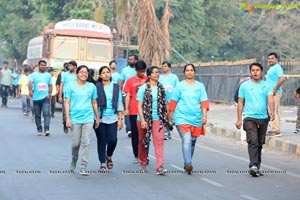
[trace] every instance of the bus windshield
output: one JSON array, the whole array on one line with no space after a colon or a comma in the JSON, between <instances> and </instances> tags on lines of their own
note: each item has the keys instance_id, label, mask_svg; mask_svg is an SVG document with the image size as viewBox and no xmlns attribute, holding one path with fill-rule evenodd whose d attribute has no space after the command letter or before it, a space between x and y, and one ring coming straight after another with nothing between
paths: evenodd
<instances>
[{"instance_id":1,"label":"bus windshield","mask_svg":"<svg viewBox=\"0 0 300 200\"><path fill-rule=\"evenodd\" d=\"M72 60L77 60L79 56L78 55L79 38L77 37L70 37L62 36L58 36L54 38L53 47L53 58L58 58Z\"/></svg>"},{"instance_id":2,"label":"bus windshield","mask_svg":"<svg viewBox=\"0 0 300 200\"><path fill-rule=\"evenodd\" d=\"M108 40L94 39L88 39L87 46L87 60L93 61L97 61L110 60L111 58L111 45Z\"/></svg>"}]
</instances>

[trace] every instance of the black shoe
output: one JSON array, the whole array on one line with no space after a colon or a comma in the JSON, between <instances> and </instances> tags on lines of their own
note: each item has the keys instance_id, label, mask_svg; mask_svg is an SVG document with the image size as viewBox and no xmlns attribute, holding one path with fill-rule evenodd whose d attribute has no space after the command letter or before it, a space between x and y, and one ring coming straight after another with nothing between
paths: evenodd
<instances>
[{"instance_id":1,"label":"black shoe","mask_svg":"<svg viewBox=\"0 0 300 200\"><path fill-rule=\"evenodd\" d=\"M258 168L256 166L252 166L249 171L249 174L254 177L259 177L260 176Z\"/></svg>"}]
</instances>

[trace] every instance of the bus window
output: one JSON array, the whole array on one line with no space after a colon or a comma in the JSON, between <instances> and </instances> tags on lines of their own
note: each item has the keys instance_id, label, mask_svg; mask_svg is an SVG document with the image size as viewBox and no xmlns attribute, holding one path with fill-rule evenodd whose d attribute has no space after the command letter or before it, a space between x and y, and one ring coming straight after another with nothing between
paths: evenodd
<instances>
[{"instance_id":1,"label":"bus window","mask_svg":"<svg viewBox=\"0 0 300 200\"><path fill-rule=\"evenodd\" d=\"M78 58L78 47L79 41L78 37L70 37L58 36L54 38L53 47L53 58L58 58L70 60L77 60Z\"/></svg>"},{"instance_id":2,"label":"bus window","mask_svg":"<svg viewBox=\"0 0 300 200\"><path fill-rule=\"evenodd\" d=\"M97 39L88 39L87 46L87 60L94 61L99 61L110 60L111 58L111 47L112 49L111 43L108 42L108 41Z\"/></svg>"}]
</instances>

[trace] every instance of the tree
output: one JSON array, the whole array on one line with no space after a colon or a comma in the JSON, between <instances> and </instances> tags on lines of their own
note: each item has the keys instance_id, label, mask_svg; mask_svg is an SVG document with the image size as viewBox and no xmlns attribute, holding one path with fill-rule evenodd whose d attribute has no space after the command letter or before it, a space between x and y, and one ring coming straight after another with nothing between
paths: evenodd
<instances>
[{"instance_id":1,"label":"tree","mask_svg":"<svg viewBox=\"0 0 300 200\"><path fill-rule=\"evenodd\" d=\"M32 17L36 14L33 14L34 8L30 2L25 0L16 0L14 1L0 1L0 7L5 11L1 17L0 26L0 39L3 43L1 50L4 55L14 61L16 61L18 66L21 66L26 57L27 48L27 44L30 39L38 33L38 29L39 25L38 17L34 19Z\"/></svg>"},{"instance_id":2,"label":"tree","mask_svg":"<svg viewBox=\"0 0 300 200\"><path fill-rule=\"evenodd\" d=\"M138 6L138 23L137 27L138 35L138 41L140 56L148 65L152 65L159 66L163 60L167 58L166 51L168 55L169 48L168 33L164 34L160 23L157 18L152 0L140 0ZM165 11L164 16L162 20L164 30L168 25L169 18L170 16L170 12L169 8L168 8L169 2L168 0L166 2L166 7L167 11Z\"/></svg>"}]
</instances>

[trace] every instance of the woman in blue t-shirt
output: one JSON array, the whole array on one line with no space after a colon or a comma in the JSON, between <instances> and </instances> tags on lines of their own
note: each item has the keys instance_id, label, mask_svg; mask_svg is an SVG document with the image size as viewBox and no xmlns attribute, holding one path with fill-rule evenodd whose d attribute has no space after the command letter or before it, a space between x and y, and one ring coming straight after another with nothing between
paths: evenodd
<instances>
[{"instance_id":1,"label":"woman in blue t-shirt","mask_svg":"<svg viewBox=\"0 0 300 200\"><path fill-rule=\"evenodd\" d=\"M98 110L101 122L99 128L94 128L97 138L98 155L101 166L100 167L100 173L106 173L107 171L106 166L109 170L113 168L112 156L116 147L117 143L117 134L118 130L122 129L123 125L123 108L121 91L118 84L112 82L111 72L108 66L104 66L99 69L99 78L96 84L97 91L98 95L97 101L98 105Z\"/></svg>"},{"instance_id":2,"label":"woman in blue t-shirt","mask_svg":"<svg viewBox=\"0 0 300 200\"><path fill-rule=\"evenodd\" d=\"M192 163L192 157L194 152L196 140L200 135L204 135L204 126L207 121L207 112L209 109L209 105L205 88L203 84L195 80L195 74L196 72L194 64L188 64L184 66L184 70L185 80L181 81L176 87L173 92L170 103L169 121L174 120L177 130L182 140L182 149L184 160L184 168L188 174L191 174L193 168Z\"/></svg>"},{"instance_id":3,"label":"woman in blue t-shirt","mask_svg":"<svg viewBox=\"0 0 300 200\"><path fill-rule=\"evenodd\" d=\"M88 74L89 70L87 66L82 65L77 68L76 72L77 76L77 81L70 83L65 89L65 97L66 125L69 128L71 128L72 138L72 161L70 167L70 171L74 172L76 166L80 144L82 148L82 154L80 174L83 175L89 175L86 169L88 161L88 150L90 142L91 135L94 125L96 129L99 125L99 119L97 103L97 91L95 85L92 83L87 82ZM94 121L95 117L96 119L95 126Z\"/></svg>"}]
</instances>

